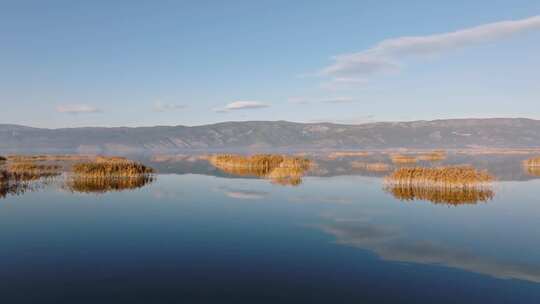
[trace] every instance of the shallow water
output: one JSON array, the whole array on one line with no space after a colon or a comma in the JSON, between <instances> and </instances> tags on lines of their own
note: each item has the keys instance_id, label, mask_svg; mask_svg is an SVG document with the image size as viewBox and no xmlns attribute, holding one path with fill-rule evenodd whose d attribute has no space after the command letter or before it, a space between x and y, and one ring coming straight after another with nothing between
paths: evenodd
<instances>
[{"instance_id":1,"label":"shallow water","mask_svg":"<svg viewBox=\"0 0 540 304\"><path fill-rule=\"evenodd\" d=\"M422 200L401 200L384 189L381 177L349 173L304 177L299 186L282 186L265 179L231 176L215 171L213 175L197 170L186 170L179 174L159 174L153 182L123 191L116 186L113 191L77 191L51 183L20 195L8 195L0 201L0 293L4 303L277 303L540 303L540 180L533 177L501 179L494 186L491 200L452 204Z\"/></svg>"}]
</instances>

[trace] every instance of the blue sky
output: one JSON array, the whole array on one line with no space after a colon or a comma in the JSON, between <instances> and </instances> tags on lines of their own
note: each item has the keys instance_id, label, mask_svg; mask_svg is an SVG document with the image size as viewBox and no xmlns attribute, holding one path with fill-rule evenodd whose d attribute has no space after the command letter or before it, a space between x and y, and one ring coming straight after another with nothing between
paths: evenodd
<instances>
[{"instance_id":1,"label":"blue sky","mask_svg":"<svg viewBox=\"0 0 540 304\"><path fill-rule=\"evenodd\" d=\"M540 117L540 1L216 1L50 1L0 0L0 123L11 123L42 127L183 125L195 125L234 120L286 120L302 122L328 121L342 123L470 117Z\"/></svg>"}]
</instances>

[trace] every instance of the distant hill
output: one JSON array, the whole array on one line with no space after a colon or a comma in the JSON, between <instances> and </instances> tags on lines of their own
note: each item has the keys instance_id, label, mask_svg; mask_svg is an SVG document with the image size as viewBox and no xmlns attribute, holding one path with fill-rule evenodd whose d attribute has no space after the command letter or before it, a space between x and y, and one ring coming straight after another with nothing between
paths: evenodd
<instances>
[{"instance_id":1,"label":"distant hill","mask_svg":"<svg viewBox=\"0 0 540 304\"><path fill-rule=\"evenodd\" d=\"M540 147L540 120L516 118L494 118L492 119L461 119L403 122L385 122L356 125L347 125L327 123L297 123L282 121L263 121L229 122L190 127L184 126L164 126L129 128L125 127L111 128L78 128L46 129L12 125L0 125L0 151L4 153L13 152L52 152L113 153L163 152L191 150L272 149L317 149L321 148L342 149L428 148L458 148L503 147L513 148Z\"/></svg>"}]
</instances>

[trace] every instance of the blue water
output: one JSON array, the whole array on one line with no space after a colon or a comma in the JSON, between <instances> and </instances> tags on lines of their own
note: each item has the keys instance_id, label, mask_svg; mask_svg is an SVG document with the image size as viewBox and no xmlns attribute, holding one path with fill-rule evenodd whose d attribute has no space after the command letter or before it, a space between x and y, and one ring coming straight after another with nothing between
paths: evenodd
<instances>
[{"instance_id":1,"label":"blue water","mask_svg":"<svg viewBox=\"0 0 540 304\"><path fill-rule=\"evenodd\" d=\"M262 179L169 174L157 176L155 182L136 190L98 194L71 193L52 184L41 190L0 199L0 298L6 303L540 303L540 180L498 182L495 186L495 197L492 201L461 205L434 204L428 201L401 201L383 190L381 178L357 176L306 177L299 187L277 185Z\"/></svg>"}]
</instances>

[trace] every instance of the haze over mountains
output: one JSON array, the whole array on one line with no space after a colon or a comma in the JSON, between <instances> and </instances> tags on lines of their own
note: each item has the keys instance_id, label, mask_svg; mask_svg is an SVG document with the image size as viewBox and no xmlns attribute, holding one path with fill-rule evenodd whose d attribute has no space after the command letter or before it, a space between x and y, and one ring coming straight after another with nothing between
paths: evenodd
<instances>
[{"instance_id":1,"label":"haze over mountains","mask_svg":"<svg viewBox=\"0 0 540 304\"><path fill-rule=\"evenodd\" d=\"M385 122L356 125L347 125L327 123L297 123L282 121L262 121L228 122L191 127L183 126L164 126L129 128L125 127L105 128L77 128L47 129L13 125L0 125L0 151L4 153L17 152L48 152L113 153L166 152L191 150L272 149L318 149L322 148L341 149L433 148L475 148L488 147L521 148L540 147L540 120L517 118L493 118L491 119L461 119L403 122Z\"/></svg>"}]
</instances>

